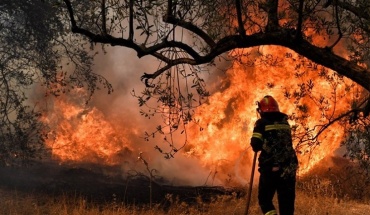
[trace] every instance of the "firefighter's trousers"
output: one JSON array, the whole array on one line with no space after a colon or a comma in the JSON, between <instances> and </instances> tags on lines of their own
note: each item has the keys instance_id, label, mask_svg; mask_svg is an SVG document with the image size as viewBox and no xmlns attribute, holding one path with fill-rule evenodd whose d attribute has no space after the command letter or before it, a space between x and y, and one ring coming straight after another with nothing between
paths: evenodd
<instances>
[{"instance_id":1,"label":"firefighter's trousers","mask_svg":"<svg viewBox=\"0 0 370 215\"><path fill-rule=\"evenodd\" d=\"M259 204L263 213L265 214L275 209L272 201L276 191L278 200L279 210L279 215L294 215L295 191L296 177L294 173L288 176L281 177L281 171L274 172L270 171L265 172L260 172L258 195Z\"/></svg>"}]
</instances>

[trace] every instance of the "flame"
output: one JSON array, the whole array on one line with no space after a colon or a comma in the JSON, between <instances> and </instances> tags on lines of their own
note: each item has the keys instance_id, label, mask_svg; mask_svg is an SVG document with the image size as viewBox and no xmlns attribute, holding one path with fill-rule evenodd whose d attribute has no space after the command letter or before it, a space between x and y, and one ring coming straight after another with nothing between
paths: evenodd
<instances>
[{"instance_id":1,"label":"flame","mask_svg":"<svg viewBox=\"0 0 370 215\"><path fill-rule=\"evenodd\" d=\"M229 87L220 90L212 95L208 103L198 109L195 117L205 131L194 128L191 134L191 141L186 150L189 155L198 157L203 165L213 167L226 181L231 174L240 181L246 183L245 179L249 178L246 168L239 168L243 166L251 166L253 152L249 143L257 116L255 103L266 95L271 95L278 101L281 111L291 115L297 115L302 114L297 111L294 99L287 99L285 92L292 92L302 83L307 83L311 80L315 85L310 95L300 100L297 105L306 105L309 112L306 121L308 127L313 128L328 121L322 114L312 98L323 96L336 99L335 104L330 102L325 112L334 116L348 109L352 95L348 93L346 86L351 85L350 81L339 82L334 92L332 86L335 81L329 82L319 76L319 71L312 69L313 65L282 47L266 46L258 51L268 58L257 57L257 52L252 66L234 62L231 69L227 70L227 77L225 81ZM296 140L295 147L300 151L299 155L300 167L299 174L302 175L308 171L326 156L333 153L339 147L344 131L339 124L335 123L319 136L320 146L311 151L309 146L298 146ZM285 52L287 57L281 60L272 56L280 56ZM334 72L329 71L327 76L334 77ZM296 121L290 121L291 126L297 126ZM265 61L269 61L275 66L268 66ZM249 49L250 54L257 50ZM299 58L303 62L294 62ZM226 167L227 174L222 174ZM301 72L301 76L294 75Z\"/></svg>"},{"instance_id":2,"label":"flame","mask_svg":"<svg viewBox=\"0 0 370 215\"><path fill-rule=\"evenodd\" d=\"M276 98L282 111L289 115L299 116L307 113L305 120L310 128L328 121L322 117L322 111L318 110L313 98L323 96L330 98L335 93L336 103L329 103L326 112L335 115L349 108L352 96L348 90L349 81L340 82L333 93L332 83L325 80L319 75L321 70L309 61L296 55L283 47L267 46L258 48L238 50L234 54L241 54L239 52L249 53L249 58L240 57L242 63L235 61L227 72L220 85L210 97L208 102L199 107L196 111L195 118L202 129L194 125L188 129L188 143L182 152L188 157L192 159L192 165L199 165L212 173L215 183L246 184L249 177L248 169L251 165L253 154L249 142L255 122L258 118L255 102L268 94ZM46 142L47 146L51 149L53 157L63 162L67 161L102 163L109 165L121 164L126 157L133 153L138 146L138 142L130 137L141 135L138 128L130 128L123 122L109 118L95 107L87 107L78 100L80 91L73 96L61 96L55 99L53 109L44 115L43 121L49 124L52 129ZM322 133L320 137L321 144L311 153L307 153L309 146L299 147L300 174L304 174L326 156L333 153L339 146L343 135L343 131L339 124L333 124L331 128ZM294 94L300 83L308 83L311 79L315 85L309 96L297 101L286 96L286 92ZM296 105L305 105L309 112L301 113L296 109ZM290 125L303 129L297 122L291 120ZM162 166L169 165L159 163L167 161L158 155L162 161L152 163ZM329 71L327 75L334 78L334 72ZM294 147L298 147L296 142Z\"/></svg>"},{"instance_id":3,"label":"flame","mask_svg":"<svg viewBox=\"0 0 370 215\"><path fill-rule=\"evenodd\" d=\"M53 110L49 112L44 116L43 121L49 125L52 129L48 136L50 137L46 140L46 145L50 148L53 158L65 162L73 162L102 163L108 165L114 165L121 162L120 157L132 151L130 141L126 138L129 131L119 130L108 121L102 112L95 107L86 107L86 105L67 99L66 96L62 96L57 99L54 99ZM75 99L79 99L78 93L75 93Z\"/></svg>"}]
</instances>

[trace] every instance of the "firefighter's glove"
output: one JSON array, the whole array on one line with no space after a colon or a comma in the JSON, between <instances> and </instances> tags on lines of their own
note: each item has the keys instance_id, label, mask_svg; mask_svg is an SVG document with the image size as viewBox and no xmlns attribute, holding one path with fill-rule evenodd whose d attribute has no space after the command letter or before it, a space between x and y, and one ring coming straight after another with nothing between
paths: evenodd
<instances>
[{"instance_id":1,"label":"firefighter's glove","mask_svg":"<svg viewBox=\"0 0 370 215\"><path fill-rule=\"evenodd\" d=\"M275 166L273 167L272 168L272 172L276 172L280 170L280 167L276 166Z\"/></svg>"},{"instance_id":2,"label":"firefighter's glove","mask_svg":"<svg viewBox=\"0 0 370 215\"><path fill-rule=\"evenodd\" d=\"M257 152L262 150L262 144L254 144L256 145L252 145L252 148L254 152Z\"/></svg>"},{"instance_id":3,"label":"firefighter's glove","mask_svg":"<svg viewBox=\"0 0 370 215\"><path fill-rule=\"evenodd\" d=\"M279 164L278 163L274 163L273 167L272 168L272 172L276 172L280 170Z\"/></svg>"}]
</instances>

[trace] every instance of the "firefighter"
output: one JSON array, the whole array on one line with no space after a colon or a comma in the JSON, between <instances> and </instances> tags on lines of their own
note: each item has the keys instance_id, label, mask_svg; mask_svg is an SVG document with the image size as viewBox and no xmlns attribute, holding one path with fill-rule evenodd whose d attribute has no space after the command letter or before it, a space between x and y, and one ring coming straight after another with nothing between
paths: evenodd
<instances>
[{"instance_id":1,"label":"firefighter","mask_svg":"<svg viewBox=\"0 0 370 215\"><path fill-rule=\"evenodd\" d=\"M261 152L258 158L258 170L260 174L258 192L258 201L261 209L264 215L276 215L277 213L272 201L276 192L277 194L279 213L281 215L294 215L295 194L296 174L298 166L298 161L294 148L293 150L291 131L290 126L287 120L288 116L284 113L280 112L277 101L271 95L266 95L260 102L256 102L258 106L257 110L260 116L260 118L256 121L251 140L251 145L254 152Z\"/></svg>"}]
</instances>

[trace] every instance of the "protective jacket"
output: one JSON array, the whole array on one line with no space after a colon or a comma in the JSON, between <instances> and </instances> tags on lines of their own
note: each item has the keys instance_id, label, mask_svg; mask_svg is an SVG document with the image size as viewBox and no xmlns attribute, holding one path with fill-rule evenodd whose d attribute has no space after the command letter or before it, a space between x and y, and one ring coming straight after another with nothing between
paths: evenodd
<instances>
[{"instance_id":1,"label":"protective jacket","mask_svg":"<svg viewBox=\"0 0 370 215\"><path fill-rule=\"evenodd\" d=\"M271 171L275 167L279 167L279 169L283 170L283 174L290 172L295 173L298 165L298 162L296 154L292 144L291 128L287 120L288 118L286 114L279 112L267 112L261 114L261 118L256 121L251 140L251 146L255 152L261 151L259 158L259 172Z\"/></svg>"}]
</instances>

